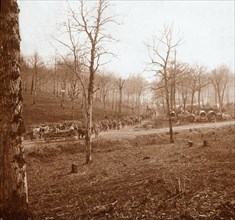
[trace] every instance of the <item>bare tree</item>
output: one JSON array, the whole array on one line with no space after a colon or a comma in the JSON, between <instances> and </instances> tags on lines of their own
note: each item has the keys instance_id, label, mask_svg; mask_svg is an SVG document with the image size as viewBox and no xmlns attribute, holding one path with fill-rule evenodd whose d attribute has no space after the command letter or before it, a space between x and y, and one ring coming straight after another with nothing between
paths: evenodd
<instances>
[{"instance_id":1,"label":"bare tree","mask_svg":"<svg viewBox=\"0 0 235 220\"><path fill-rule=\"evenodd\" d=\"M126 94L127 101L126 99L127 106L129 106L129 107L133 105L133 103L131 101L131 97L134 95L135 91L134 84L133 86L132 76L129 76L125 83L124 93Z\"/></svg>"},{"instance_id":2,"label":"bare tree","mask_svg":"<svg viewBox=\"0 0 235 220\"><path fill-rule=\"evenodd\" d=\"M191 76L190 74L186 73L182 79L181 80L179 84L179 91L181 95L183 103L183 108L185 112L186 109L186 105L190 97L191 88L190 88Z\"/></svg>"},{"instance_id":3,"label":"bare tree","mask_svg":"<svg viewBox=\"0 0 235 220\"><path fill-rule=\"evenodd\" d=\"M77 96L81 93L80 92L78 81L76 77L74 80L70 81L70 87L68 91L70 99L72 103L72 110L71 119L74 120L74 116L75 104L75 100L79 97Z\"/></svg>"},{"instance_id":4,"label":"bare tree","mask_svg":"<svg viewBox=\"0 0 235 220\"><path fill-rule=\"evenodd\" d=\"M37 51L32 55L34 56L30 57L29 62L32 68L32 76L31 85L30 94L33 95L33 104L37 103L36 102L36 98L37 92L39 89L40 84L42 83L43 73L43 64L42 60L39 55Z\"/></svg>"},{"instance_id":5,"label":"bare tree","mask_svg":"<svg viewBox=\"0 0 235 220\"><path fill-rule=\"evenodd\" d=\"M211 81L214 87L215 91L216 95L217 94L219 101L219 107L222 108L223 106L224 97L227 85L228 85L228 81L230 72L231 72L229 68L226 65L222 65L212 71L211 77Z\"/></svg>"},{"instance_id":6,"label":"bare tree","mask_svg":"<svg viewBox=\"0 0 235 220\"><path fill-rule=\"evenodd\" d=\"M174 60L172 62L172 68L169 69L171 77L170 84L170 105L171 109L176 109L176 95L175 97L176 91L176 68L177 70L176 63L176 49L174 52Z\"/></svg>"},{"instance_id":7,"label":"bare tree","mask_svg":"<svg viewBox=\"0 0 235 220\"><path fill-rule=\"evenodd\" d=\"M22 88L24 91L28 91L28 89L30 89L31 73L31 69L27 61L26 62L26 58L23 56L21 56L21 68L22 84Z\"/></svg>"},{"instance_id":8,"label":"bare tree","mask_svg":"<svg viewBox=\"0 0 235 220\"><path fill-rule=\"evenodd\" d=\"M133 109L135 105L137 111L135 112L139 114L141 110L141 98L146 90L147 86L147 82L142 76L138 74L139 75L133 75L129 77L128 78L125 83L125 86L124 93L127 97L127 106L130 107L130 105Z\"/></svg>"},{"instance_id":9,"label":"bare tree","mask_svg":"<svg viewBox=\"0 0 235 220\"><path fill-rule=\"evenodd\" d=\"M0 115L0 219L27 219L28 213L28 196L26 174L26 168L24 154L24 149L21 138L24 131L22 116L22 101L23 103L20 70L20 41L18 16L19 12L18 5L16 0L5 0L0 2L0 67Z\"/></svg>"},{"instance_id":10,"label":"bare tree","mask_svg":"<svg viewBox=\"0 0 235 220\"><path fill-rule=\"evenodd\" d=\"M207 71L207 68L205 66L201 65L196 65L195 68L194 75L197 82L196 82L197 84L196 89L198 93L198 107L199 111L201 107L201 97L202 89L208 85L210 84L206 71Z\"/></svg>"},{"instance_id":11,"label":"bare tree","mask_svg":"<svg viewBox=\"0 0 235 220\"><path fill-rule=\"evenodd\" d=\"M97 78L97 86L99 89L99 90L103 104L104 111L106 109L107 99L108 99L108 95L110 91L114 78L112 73L105 73L103 72L99 74Z\"/></svg>"},{"instance_id":12,"label":"bare tree","mask_svg":"<svg viewBox=\"0 0 235 220\"><path fill-rule=\"evenodd\" d=\"M187 63L177 62L176 61L176 51L174 51L174 61L171 62L169 71L170 73L170 81L169 79L170 87L170 97L171 101L170 103L171 109L175 109L177 108L176 104L180 104L180 100L179 95L180 92L182 97L182 84L184 79L187 78L186 75L190 74L188 65ZM178 95L177 100L176 99L176 95Z\"/></svg>"},{"instance_id":13,"label":"bare tree","mask_svg":"<svg viewBox=\"0 0 235 220\"><path fill-rule=\"evenodd\" d=\"M151 90L153 91L154 97L154 102L155 102L160 106L162 106L163 113L166 114L165 103L165 93L163 83L164 85L163 81L156 81L158 80L154 81L151 85Z\"/></svg>"},{"instance_id":14,"label":"bare tree","mask_svg":"<svg viewBox=\"0 0 235 220\"><path fill-rule=\"evenodd\" d=\"M122 101L123 89L125 81L125 79L122 79L121 77L116 81L118 88L119 92L119 96L118 111L118 118L122 117L121 116L122 106Z\"/></svg>"},{"instance_id":15,"label":"bare tree","mask_svg":"<svg viewBox=\"0 0 235 220\"><path fill-rule=\"evenodd\" d=\"M107 12L110 6L110 4L105 0L100 0L92 4L97 4L92 8L88 8L88 1L81 0L79 10L77 13L70 5L70 11L71 15L68 20L66 26L67 31L66 32L69 38L70 44L66 43L61 40L57 40L66 47L70 53L74 64L72 69L76 74L78 78L82 88L84 97L84 105L86 124L86 135L85 139L86 145L86 163L90 163L92 161L91 152L91 135L93 108L93 98L96 91L95 86L95 77L101 66L105 65L109 61L105 61L106 56L112 54L106 50L107 43L114 42L114 40L112 36L106 32L109 24L112 23L116 23L113 16L108 16ZM86 84L84 76L85 73L88 73L88 83Z\"/></svg>"},{"instance_id":16,"label":"bare tree","mask_svg":"<svg viewBox=\"0 0 235 220\"><path fill-rule=\"evenodd\" d=\"M235 99L235 85L234 87L235 83L235 80L234 73L231 71L229 75L228 83L226 91L226 101L227 105L231 104L231 102L234 103Z\"/></svg>"},{"instance_id":17,"label":"bare tree","mask_svg":"<svg viewBox=\"0 0 235 220\"><path fill-rule=\"evenodd\" d=\"M173 26L165 26L163 31L161 34L160 38L154 38L152 44L147 44L147 49L148 47L150 61L149 63L150 71L153 71L157 77L161 77L160 78L164 83L165 96L167 111L168 116L169 120L170 142L173 143L174 141L173 137L172 120L170 116L171 109L170 108L170 93L169 80L170 82L172 76L171 75L168 70L169 70L169 65L172 59L172 53L175 49L182 41L182 37L178 37L178 39L173 42Z\"/></svg>"},{"instance_id":18,"label":"bare tree","mask_svg":"<svg viewBox=\"0 0 235 220\"><path fill-rule=\"evenodd\" d=\"M53 92L54 96L56 93L58 98L58 85L57 87L58 83L58 79L57 66L57 62L55 57L54 61L53 65L54 63L54 67L53 74L54 72L53 77Z\"/></svg>"}]
</instances>

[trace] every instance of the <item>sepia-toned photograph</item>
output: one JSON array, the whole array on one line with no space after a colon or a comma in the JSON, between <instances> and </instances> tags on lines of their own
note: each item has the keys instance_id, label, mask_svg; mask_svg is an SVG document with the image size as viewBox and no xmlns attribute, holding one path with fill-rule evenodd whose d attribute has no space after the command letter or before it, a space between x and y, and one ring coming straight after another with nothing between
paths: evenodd
<instances>
[{"instance_id":1,"label":"sepia-toned photograph","mask_svg":"<svg viewBox=\"0 0 235 220\"><path fill-rule=\"evenodd\" d=\"M235 0L50 0L0 0L0 220L214 220L235 220L235 43Z\"/></svg>"}]
</instances>

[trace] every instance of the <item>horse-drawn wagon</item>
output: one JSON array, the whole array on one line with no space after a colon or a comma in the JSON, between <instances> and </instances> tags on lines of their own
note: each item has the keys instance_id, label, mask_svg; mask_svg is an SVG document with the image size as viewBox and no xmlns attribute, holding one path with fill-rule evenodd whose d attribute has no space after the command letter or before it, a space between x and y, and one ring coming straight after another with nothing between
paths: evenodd
<instances>
[{"instance_id":1,"label":"horse-drawn wagon","mask_svg":"<svg viewBox=\"0 0 235 220\"><path fill-rule=\"evenodd\" d=\"M76 131L74 130L61 130L63 131L51 132L45 133L43 136L44 140L47 141L62 139L62 140L65 139L65 140L72 139L77 139L78 137L78 135Z\"/></svg>"}]
</instances>

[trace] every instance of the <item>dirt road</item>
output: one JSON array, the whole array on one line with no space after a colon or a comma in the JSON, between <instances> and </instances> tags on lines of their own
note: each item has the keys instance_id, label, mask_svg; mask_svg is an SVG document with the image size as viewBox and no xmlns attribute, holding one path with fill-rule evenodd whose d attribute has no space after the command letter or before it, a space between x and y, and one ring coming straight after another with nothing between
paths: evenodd
<instances>
[{"instance_id":1,"label":"dirt road","mask_svg":"<svg viewBox=\"0 0 235 220\"><path fill-rule=\"evenodd\" d=\"M133 138L139 135L145 135L157 133L168 132L169 130L169 128L165 128L151 129L145 130L141 128L136 128L132 127L134 128L125 128L118 131L111 131L106 133L102 133L101 136L105 138L106 137L114 139L117 138ZM210 128L215 128L230 125L235 125L235 121L226 121L222 122L208 123L191 124L187 125L175 126L173 127L173 131L180 131L189 129Z\"/></svg>"},{"instance_id":2,"label":"dirt road","mask_svg":"<svg viewBox=\"0 0 235 220\"><path fill-rule=\"evenodd\" d=\"M99 137L111 139L130 138L134 138L139 135L147 135L157 133L168 132L169 128L148 129L144 130L143 128L131 127L127 127L120 130L114 130L107 132L102 132ZM226 126L231 125L235 126L235 121L223 121L225 122L205 123L191 124L187 125L175 126L173 127L173 131L180 131L189 129L210 128L214 128ZM25 140L23 143L26 148L35 146L44 145L54 145L55 143L59 143L80 141L82 140L60 140L47 142L43 140L39 140L33 141Z\"/></svg>"}]
</instances>

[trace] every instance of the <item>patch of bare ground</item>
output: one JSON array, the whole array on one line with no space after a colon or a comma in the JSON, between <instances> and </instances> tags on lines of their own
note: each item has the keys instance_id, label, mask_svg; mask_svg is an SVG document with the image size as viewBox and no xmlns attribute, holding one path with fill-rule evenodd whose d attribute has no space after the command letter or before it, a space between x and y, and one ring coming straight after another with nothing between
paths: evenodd
<instances>
[{"instance_id":1,"label":"patch of bare ground","mask_svg":"<svg viewBox=\"0 0 235 220\"><path fill-rule=\"evenodd\" d=\"M235 131L234 124L226 127L189 129L175 132L175 144L169 144L169 135L165 132L157 134L140 135L130 139L99 139L93 143L93 162L89 165L84 164L85 159L84 146L80 143L65 143L46 146L38 146L27 149L29 196L30 205L40 219L64 219L68 220L87 219L235 219ZM72 164L76 164L78 168L78 173L70 173Z\"/></svg>"}]
</instances>

